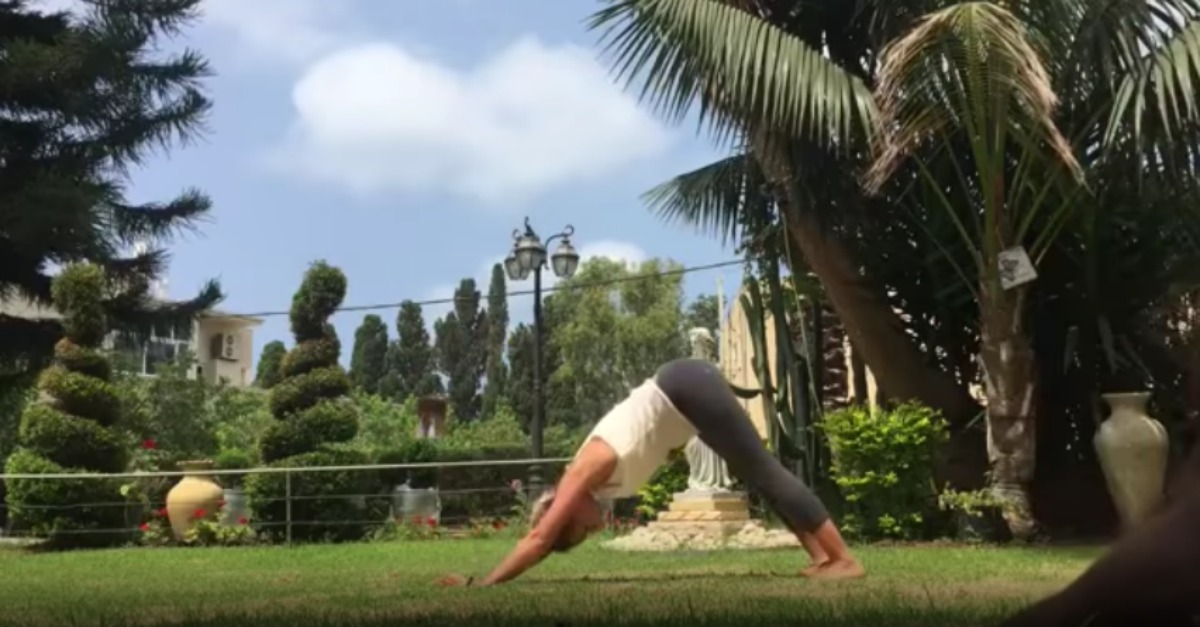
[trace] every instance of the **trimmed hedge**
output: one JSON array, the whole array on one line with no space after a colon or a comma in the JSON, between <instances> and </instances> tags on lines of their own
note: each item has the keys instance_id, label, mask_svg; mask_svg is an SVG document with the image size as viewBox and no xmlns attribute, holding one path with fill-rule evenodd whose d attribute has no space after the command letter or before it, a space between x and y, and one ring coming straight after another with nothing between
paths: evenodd
<instances>
[{"instance_id":1,"label":"trimmed hedge","mask_svg":"<svg viewBox=\"0 0 1200 627\"><path fill-rule=\"evenodd\" d=\"M329 542L352 541L363 538L371 529L386 518L388 503L386 496L380 492L377 473L360 471L342 471L298 472L291 475L291 500L292 539L296 542ZM264 523L263 533L275 540L285 539L287 530L287 476L282 473L248 475L245 481L245 490L258 521ZM284 459L268 465L274 468L365 465L371 462L365 453L345 447L329 447Z\"/></svg>"},{"instance_id":2,"label":"trimmed hedge","mask_svg":"<svg viewBox=\"0 0 1200 627\"><path fill-rule=\"evenodd\" d=\"M338 362L340 343L328 319L343 302L348 284L342 271L320 260L311 266L294 297L289 319L297 345L282 359L281 378L270 390L269 409L278 422L267 430L258 443L262 461L273 467L300 467L367 464L369 456L344 444L356 438L359 426L357 410L347 397L352 382ZM362 538L370 528L364 521L381 520L386 514L377 473L361 471L331 472L292 473L291 490L292 537L294 541L349 540ZM246 486L255 515L270 537L285 537L287 517L287 482L283 473L248 477Z\"/></svg>"},{"instance_id":3,"label":"trimmed hedge","mask_svg":"<svg viewBox=\"0 0 1200 627\"><path fill-rule=\"evenodd\" d=\"M108 380L112 370L97 353L106 330L103 302L107 279L100 268L90 265L76 265L65 268L51 286L55 306L62 315L66 338L55 346L55 363L37 378L41 398L24 409L19 430L20 447L9 457L6 468L8 474L88 473L121 471L128 457L111 427L121 415L120 395ZM125 507L118 481L83 479L76 481L21 479L8 481L7 501L12 527L46 537L51 547L106 546L130 540Z\"/></svg>"},{"instance_id":4,"label":"trimmed hedge","mask_svg":"<svg viewBox=\"0 0 1200 627\"><path fill-rule=\"evenodd\" d=\"M120 418L122 407L118 390L110 383L92 376L71 371L60 365L52 365L39 376L38 387L52 398L55 405L65 413L78 416L83 416L104 426L111 426Z\"/></svg>"}]
</instances>

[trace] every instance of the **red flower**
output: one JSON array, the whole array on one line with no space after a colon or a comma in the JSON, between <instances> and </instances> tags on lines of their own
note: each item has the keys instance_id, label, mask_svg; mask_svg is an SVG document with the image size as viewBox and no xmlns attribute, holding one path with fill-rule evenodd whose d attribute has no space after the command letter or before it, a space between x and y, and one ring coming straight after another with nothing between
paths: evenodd
<instances>
[{"instance_id":1,"label":"red flower","mask_svg":"<svg viewBox=\"0 0 1200 627\"><path fill-rule=\"evenodd\" d=\"M148 523L142 523L139 528L141 532L148 532L150 527Z\"/></svg>"},{"instance_id":2,"label":"red flower","mask_svg":"<svg viewBox=\"0 0 1200 627\"><path fill-rule=\"evenodd\" d=\"M243 526L248 525L249 521L245 516L243 516L238 518L238 524Z\"/></svg>"},{"instance_id":3,"label":"red flower","mask_svg":"<svg viewBox=\"0 0 1200 627\"><path fill-rule=\"evenodd\" d=\"M160 517L168 517L169 513L166 507L156 510L155 515L159 516Z\"/></svg>"},{"instance_id":4,"label":"red flower","mask_svg":"<svg viewBox=\"0 0 1200 627\"><path fill-rule=\"evenodd\" d=\"M431 517L429 517L426 521L427 525L431 528L433 528L437 526L437 522L435 518Z\"/></svg>"},{"instance_id":5,"label":"red flower","mask_svg":"<svg viewBox=\"0 0 1200 627\"><path fill-rule=\"evenodd\" d=\"M153 450L157 448L157 444L155 440L151 439L147 439L142 442L142 448L146 450Z\"/></svg>"},{"instance_id":6,"label":"red flower","mask_svg":"<svg viewBox=\"0 0 1200 627\"><path fill-rule=\"evenodd\" d=\"M201 508L195 510L193 514L193 519L200 519L204 518L207 514L206 510Z\"/></svg>"}]
</instances>

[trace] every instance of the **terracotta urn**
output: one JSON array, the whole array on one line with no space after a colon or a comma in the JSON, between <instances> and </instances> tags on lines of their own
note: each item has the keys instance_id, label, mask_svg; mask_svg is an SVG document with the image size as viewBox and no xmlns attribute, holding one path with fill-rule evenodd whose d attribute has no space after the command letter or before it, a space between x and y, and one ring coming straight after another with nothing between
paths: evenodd
<instances>
[{"instance_id":1,"label":"terracotta urn","mask_svg":"<svg viewBox=\"0 0 1200 627\"><path fill-rule=\"evenodd\" d=\"M1163 425L1146 414L1146 406L1150 393L1106 393L1102 397L1111 409L1109 418L1101 424L1094 437L1094 443L1110 493L1125 531L1138 526L1162 502L1168 457L1168 436Z\"/></svg>"},{"instance_id":2,"label":"terracotta urn","mask_svg":"<svg viewBox=\"0 0 1200 627\"><path fill-rule=\"evenodd\" d=\"M202 510L207 514L216 514L224 497L224 489L206 472L212 469L213 463L207 460L182 462L178 465L185 474L182 478L168 493L166 499L166 507L173 534L177 540L182 541L193 522L197 511Z\"/></svg>"}]
</instances>

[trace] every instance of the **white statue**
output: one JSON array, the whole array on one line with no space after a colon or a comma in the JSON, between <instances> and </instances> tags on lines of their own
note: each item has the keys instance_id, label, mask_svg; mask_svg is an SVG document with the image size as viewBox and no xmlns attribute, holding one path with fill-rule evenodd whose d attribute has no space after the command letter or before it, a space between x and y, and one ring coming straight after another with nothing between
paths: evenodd
<instances>
[{"instance_id":1,"label":"white statue","mask_svg":"<svg viewBox=\"0 0 1200 627\"><path fill-rule=\"evenodd\" d=\"M728 492L733 483L724 460L697 437L693 437L687 444L685 453L689 467L688 492L713 493ZM689 340L691 344L693 358L715 361L715 341L710 331L704 328L694 328L689 331Z\"/></svg>"}]
</instances>

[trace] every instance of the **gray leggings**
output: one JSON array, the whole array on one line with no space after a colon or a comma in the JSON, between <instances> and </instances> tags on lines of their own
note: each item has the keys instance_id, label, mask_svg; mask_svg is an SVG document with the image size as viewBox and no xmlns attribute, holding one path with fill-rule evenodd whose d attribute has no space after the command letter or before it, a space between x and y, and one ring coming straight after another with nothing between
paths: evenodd
<instances>
[{"instance_id":1,"label":"gray leggings","mask_svg":"<svg viewBox=\"0 0 1200 627\"><path fill-rule=\"evenodd\" d=\"M822 502L799 478L787 471L781 463L768 452L726 380L715 365L704 360L682 359L667 363L658 370L655 377L657 385L674 405L697 430L699 439L715 451L727 464L731 472L763 495L777 515L781 517L793 532L813 532L829 519L828 511Z\"/></svg>"}]
</instances>

